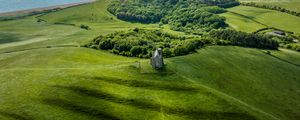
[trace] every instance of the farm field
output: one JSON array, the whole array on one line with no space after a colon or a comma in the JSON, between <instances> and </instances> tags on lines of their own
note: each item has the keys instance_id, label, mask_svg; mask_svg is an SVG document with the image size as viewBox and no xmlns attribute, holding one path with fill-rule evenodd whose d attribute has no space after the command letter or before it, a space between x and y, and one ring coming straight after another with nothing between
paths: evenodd
<instances>
[{"instance_id":1,"label":"farm field","mask_svg":"<svg viewBox=\"0 0 300 120\"><path fill-rule=\"evenodd\" d=\"M299 9L300 4L300 0L279 0L275 1L271 0L239 0L242 2L253 2L265 5L270 5L279 6L293 11L297 11L300 12L300 7Z\"/></svg>"},{"instance_id":2,"label":"farm field","mask_svg":"<svg viewBox=\"0 0 300 120\"><path fill-rule=\"evenodd\" d=\"M106 119L139 120L143 119L164 120L192 120L196 119L227 120L300 120L300 53L292 50L282 49L277 50L266 50L233 46L206 46L189 55L169 58L164 59L166 63L166 69L159 71L154 70L150 65L150 60L123 56L113 54L108 51L86 48L82 46L90 42L99 35L104 35L119 31L136 28L151 29L159 29L166 32L178 35L184 35L185 33L171 30L167 24L159 28L159 24L146 24L131 22L126 22L118 19L106 10L111 0L98 0L90 4L73 7L40 16L31 16L21 19L6 21L0 21L0 120L93 120ZM293 31L300 35L299 22L300 18L295 18L289 15L268 10L241 6L228 9L229 12L221 14L227 18L227 22L232 28L247 32L252 32L267 26ZM90 25L90 30L81 29L80 25ZM38 18L47 22L37 22ZM266 51L271 53L266 55Z\"/></svg>"},{"instance_id":3,"label":"farm field","mask_svg":"<svg viewBox=\"0 0 300 120\"><path fill-rule=\"evenodd\" d=\"M234 13L228 12L226 13L221 14L222 17L223 15L226 19L226 23L230 25L229 26L237 30L243 31L246 32L254 32L260 29L267 27L267 26L257 21L251 19L242 15Z\"/></svg>"},{"instance_id":4,"label":"farm field","mask_svg":"<svg viewBox=\"0 0 300 120\"><path fill-rule=\"evenodd\" d=\"M229 12L223 14L222 16L226 16L228 24L235 29L247 32L253 32L259 29L265 27L263 26L273 27L284 30L288 31L292 31L296 33L296 34L300 34L300 28L298 27L294 27L300 25L300 17L293 16L288 14L279 12L277 11L259 8L244 6L239 6L227 9Z\"/></svg>"}]
</instances>

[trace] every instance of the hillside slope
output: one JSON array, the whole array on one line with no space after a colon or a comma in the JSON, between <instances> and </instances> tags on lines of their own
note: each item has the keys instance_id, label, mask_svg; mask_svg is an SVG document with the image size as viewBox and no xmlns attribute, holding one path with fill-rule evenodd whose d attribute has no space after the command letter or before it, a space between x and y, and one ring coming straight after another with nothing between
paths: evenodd
<instances>
[{"instance_id":1,"label":"hillside slope","mask_svg":"<svg viewBox=\"0 0 300 120\"><path fill-rule=\"evenodd\" d=\"M252 7L244 6L239 6L227 9L229 12L222 14L222 16L225 16L229 25L235 29L247 32L253 32L257 30L258 29L265 27L273 27L284 30L294 32L297 34L300 34L300 28L295 26L300 26L300 17L298 17L284 13L272 10L265 9Z\"/></svg>"},{"instance_id":2,"label":"hillside slope","mask_svg":"<svg viewBox=\"0 0 300 120\"><path fill-rule=\"evenodd\" d=\"M300 68L297 62L298 66L289 63L285 61L295 62L288 58L292 58L290 56L283 56L283 54L288 55L287 51L275 52L275 56L279 57L280 59L274 57L266 54L259 50L243 48L243 49L236 47L209 47L198 51L198 54L190 55L183 57L174 58L170 59L171 66L175 68L177 72L193 80L197 83L203 84L228 94L273 115L283 119L299 119L298 115L300 108L298 101L299 101L299 88ZM299 60L300 54L298 53L288 53L291 54Z\"/></svg>"},{"instance_id":3,"label":"hillside slope","mask_svg":"<svg viewBox=\"0 0 300 120\"><path fill-rule=\"evenodd\" d=\"M234 119L298 119L299 107L299 88L300 84L297 80L300 71L299 67L294 66L267 55L259 50L236 47L208 47L199 51L194 54L186 56L167 59L168 70L161 73L153 71L147 60L134 59L114 55L103 51L99 51L83 48L53 48L27 51L0 55L1 61L0 87L1 89L0 95L2 99L0 103L0 115L3 119L20 117L28 119L95 119L99 118L116 119ZM283 50L282 54L286 54Z\"/></svg>"},{"instance_id":4,"label":"hillside slope","mask_svg":"<svg viewBox=\"0 0 300 120\"><path fill-rule=\"evenodd\" d=\"M35 119L50 120L73 120L126 119L130 120L151 119L168 119L177 120L200 119L250 120L254 119L269 120L296 120L300 119L300 96L299 67L300 53L288 50L270 51L272 56L265 54L262 50L228 46L216 46L203 48L191 55L166 59L167 70L158 72L152 69L148 59L141 59L118 56L105 51L91 49L73 46L65 47L56 45L82 45L90 41L96 36L122 30L126 30L137 27L148 29L160 29L157 24L150 24L130 23L116 19L105 10L110 0L99 0L93 4L70 8L43 16L41 17L49 22L38 23L35 16L17 20L0 22L0 40L4 41L0 45L0 120L18 119L29 120ZM90 26L92 30L85 30L78 28L82 24ZM76 24L76 26L63 25L54 23L59 22ZM10 38L13 34L19 39ZM167 29L165 31L174 32Z\"/></svg>"},{"instance_id":5,"label":"hillside slope","mask_svg":"<svg viewBox=\"0 0 300 120\"><path fill-rule=\"evenodd\" d=\"M299 9L300 4L300 0L284 0L274 1L276 0L272 1L268 1L256 0L251 0L251 2L253 2L264 5L272 5L277 6L288 9L289 10L296 11L300 12L300 7ZM242 2L249 2L249 0L239 0Z\"/></svg>"},{"instance_id":6,"label":"hillside slope","mask_svg":"<svg viewBox=\"0 0 300 120\"><path fill-rule=\"evenodd\" d=\"M23 19L14 20L10 21L0 21L0 44L0 52L14 51L39 47L55 46L60 45L82 45L86 44L96 37L102 34L106 34L118 31L131 29L136 27L150 29L159 29L157 24L149 24L131 23L118 20L106 10L108 4L112 1L106 0L100 0L90 4L73 7L69 8L56 12L55 12L38 17L48 22L36 22L38 21L37 16L27 17ZM87 25L92 29L88 30L80 29L80 25ZM75 24L75 26L69 25L70 24ZM12 36L13 34L13 38L8 36Z\"/></svg>"}]
</instances>

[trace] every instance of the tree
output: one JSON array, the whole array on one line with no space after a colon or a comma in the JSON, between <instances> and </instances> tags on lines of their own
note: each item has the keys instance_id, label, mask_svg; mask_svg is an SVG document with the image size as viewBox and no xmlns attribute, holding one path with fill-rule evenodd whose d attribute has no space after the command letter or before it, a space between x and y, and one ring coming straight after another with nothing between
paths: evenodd
<instances>
[{"instance_id":1,"label":"tree","mask_svg":"<svg viewBox=\"0 0 300 120\"><path fill-rule=\"evenodd\" d=\"M141 54L142 54L143 50L140 46L133 46L130 51L130 52L132 56L137 56Z\"/></svg>"},{"instance_id":2,"label":"tree","mask_svg":"<svg viewBox=\"0 0 300 120\"><path fill-rule=\"evenodd\" d=\"M167 57L172 57L172 52L170 48L164 48L163 51L163 56L169 58Z\"/></svg>"},{"instance_id":3,"label":"tree","mask_svg":"<svg viewBox=\"0 0 300 120\"><path fill-rule=\"evenodd\" d=\"M113 48L114 47L114 43L110 40L102 40L99 44L99 48L105 50L109 50Z\"/></svg>"}]
</instances>

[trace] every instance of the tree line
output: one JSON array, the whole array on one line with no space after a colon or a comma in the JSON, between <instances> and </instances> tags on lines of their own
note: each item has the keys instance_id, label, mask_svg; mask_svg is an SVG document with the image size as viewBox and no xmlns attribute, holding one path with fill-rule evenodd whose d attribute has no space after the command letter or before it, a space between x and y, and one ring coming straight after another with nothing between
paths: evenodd
<instances>
[{"instance_id":1,"label":"tree line","mask_svg":"<svg viewBox=\"0 0 300 120\"><path fill-rule=\"evenodd\" d=\"M294 50L300 52L300 44L294 43L289 43L291 44L287 44L281 47L288 49Z\"/></svg>"},{"instance_id":2,"label":"tree line","mask_svg":"<svg viewBox=\"0 0 300 120\"><path fill-rule=\"evenodd\" d=\"M255 7L267 9L274 10L281 12L287 13L292 15L300 17L300 12L292 11L293 10L288 10L288 9L277 6L271 5L259 4L252 2L244 2L242 3L241 4L241 5Z\"/></svg>"},{"instance_id":3,"label":"tree line","mask_svg":"<svg viewBox=\"0 0 300 120\"><path fill-rule=\"evenodd\" d=\"M97 37L90 43L86 47L97 49L106 50L110 51L112 53L124 56L133 57L145 58L149 58L152 56L152 52L158 48L162 48L164 57L170 57L186 55L194 52L198 49L207 45L233 45L237 46L257 48L264 49L276 49L279 47L279 43L270 36L262 34L258 34L241 32L230 29L224 29L214 30L210 31L208 35L200 37L198 36L180 36L161 31L162 30L149 30L136 28L128 31L121 31L110 34L103 36L101 35Z\"/></svg>"},{"instance_id":4,"label":"tree line","mask_svg":"<svg viewBox=\"0 0 300 120\"><path fill-rule=\"evenodd\" d=\"M217 39L217 41L216 43L220 45L233 45L247 47L265 49L270 49L274 50L278 49L279 45L278 41L274 40L272 36L271 35L250 33L242 32L230 29L223 29L219 30L212 30L209 34L210 37Z\"/></svg>"},{"instance_id":5,"label":"tree line","mask_svg":"<svg viewBox=\"0 0 300 120\"><path fill-rule=\"evenodd\" d=\"M199 48L203 46L207 41L198 37L193 37L179 36L160 31L161 30L148 30L135 28L135 29L127 31L121 31L110 34L103 36L99 36L96 38L89 44L86 46L88 47L96 49L108 50L115 54L131 57L148 58L152 57L152 52L158 48L162 48L163 50L164 57L169 57L185 55L194 52Z\"/></svg>"}]
</instances>

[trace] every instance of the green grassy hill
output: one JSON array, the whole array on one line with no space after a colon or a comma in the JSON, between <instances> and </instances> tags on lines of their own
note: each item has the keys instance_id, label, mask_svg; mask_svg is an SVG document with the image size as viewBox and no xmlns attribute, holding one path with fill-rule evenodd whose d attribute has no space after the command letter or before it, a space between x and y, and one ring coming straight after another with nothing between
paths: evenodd
<instances>
[{"instance_id":1,"label":"green grassy hill","mask_svg":"<svg viewBox=\"0 0 300 120\"><path fill-rule=\"evenodd\" d=\"M148 64L148 60L143 60L118 56L106 52L83 48L54 48L34 50L0 55L1 61L1 90L0 94L1 98L0 116L4 119L11 118L40 119L95 119L99 118L116 119L196 119L200 118L207 119L297 119L299 111L299 88L300 84L297 80L299 77L300 68L291 64L268 55L259 50L236 47L208 47L198 51L198 53L186 56L167 59L167 70L160 73L153 71ZM283 59L289 60L288 58L277 56ZM300 53L294 53L298 58ZM279 54L286 54L282 50Z\"/></svg>"},{"instance_id":2,"label":"green grassy hill","mask_svg":"<svg viewBox=\"0 0 300 120\"><path fill-rule=\"evenodd\" d=\"M273 1L269 0L264 1L262 0L251 0L251 2L255 2L263 5L271 5L278 6L294 11L296 11L300 12L300 7L299 9L300 4L300 0L277 0L279 1L273 0L275 1L271 0ZM238 1L245 2L249 2L249 0L240 0Z\"/></svg>"},{"instance_id":3,"label":"green grassy hill","mask_svg":"<svg viewBox=\"0 0 300 120\"><path fill-rule=\"evenodd\" d=\"M96 36L137 27L149 29L159 29L158 24L144 24L124 22L116 19L105 10L109 0L100 0L92 4L74 7L42 16L47 22L38 23L35 16L17 20L0 22L0 120L19 119L23 120L42 119L55 120L62 119L66 120L107 119L156 119L172 119L176 120L197 119L253 120L251 119L272 120L284 119L293 120L300 119L299 113L300 85L299 81L300 75L300 53L283 49L279 51L271 51L271 55L267 55L263 50L228 46L215 46L203 48L191 55L166 59L167 67L165 71L154 71L149 64L149 60L125 57L114 55L108 52L73 46L64 47L59 45L81 45L89 42ZM90 26L92 30L83 30L78 27L82 24ZM76 26L53 24L57 22L76 24ZM168 29L165 25L165 31L177 33ZM231 10L239 9L243 10L243 8L237 7Z\"/></svg>"},{"instance_id":4,"label":"green grassy hill","mask_svg":"<svg viewBox=\"0 0 300 120\"><path fill-rule=\"evenodd\" d=\"M251 19L246 16L234 13L228 12L222 14L220 15L226 17L226 23L229 24L230 27L240 31L249 32L254 32L260 29L267 27L267 26L257 21Z\"/></svg>"},{"instance_id":5,"label":"green grassy hill","mask_svg":"<svg viewBox=\"0 0 300 120\"><path fill-rule=\"evenodd\" d=\"M300 34L300 28L295 26L300 26L300 17L298 17L284 13L272 10L265 9L252 7L242 6L239 6L228 9L229 12L222 14L222 16L225 16L229 25L235 29L247 32L253 32L259 29L267 26L270 27L274 27L279 29L283 29L283 30L295 32L296 34Z\"/></svg>"},{"instance_id":6,"label":"green grassy hill","mask_svg":"<svg viewBox=\"0 0 300 120\"><path fill-rule=\"evenodd\" d=\"M38 18L46 20L48 22L37 22L36 16L30 17L23 19L16 20L10 21L0 21L0 44L0 52L14 51L27 48L31 48L61 45L82 45L90 42L94 38L102 34L106 34L118 31L131 29L136 27L150 29L158 29L158 24L149 24L131 23L118 20L112 15L107 12L106 9L110 1L108 0L100 0L91 4L74 7L62 10L58 12L54 12L43 16ZM91 30L80 29L81 24L90 26ZM59 24L54 24L56 23L76 24L76 26L67 25ZM170 31L167 27L166 31ZM8 38L12 36L15 38Z\"/></svg>"},{"instance_id":7,"label":"green grassy hill","mask_svg":"<svg viewBox=\"0 0 300 120\"><path fill-rule=\"evenodd\" d=\"M299 62L292 61L295 59L299 59L299 53L284 50L280 52L276 51L272 52L273 56L268 55L259 50L249 49L234 47L209 47L199 51L198 54L175 58L171 60L172 67L175 66L176 70L183 75L188 77L195 82L205 85L225 93L241 100L268 113L270 113L282 119L289 119L298 117L299 110L293 108L299 104L297 102L300 98L295 96L299 95L298 91L299 83L298 78L300 77L299 72ZM283 111L288 111L286 115ZM294 55L294 59L290 57ZM289 114L294 112L294 115ZM292 97L286 97L288 96L294 96Z\"/></svg>"}]
</instances>

